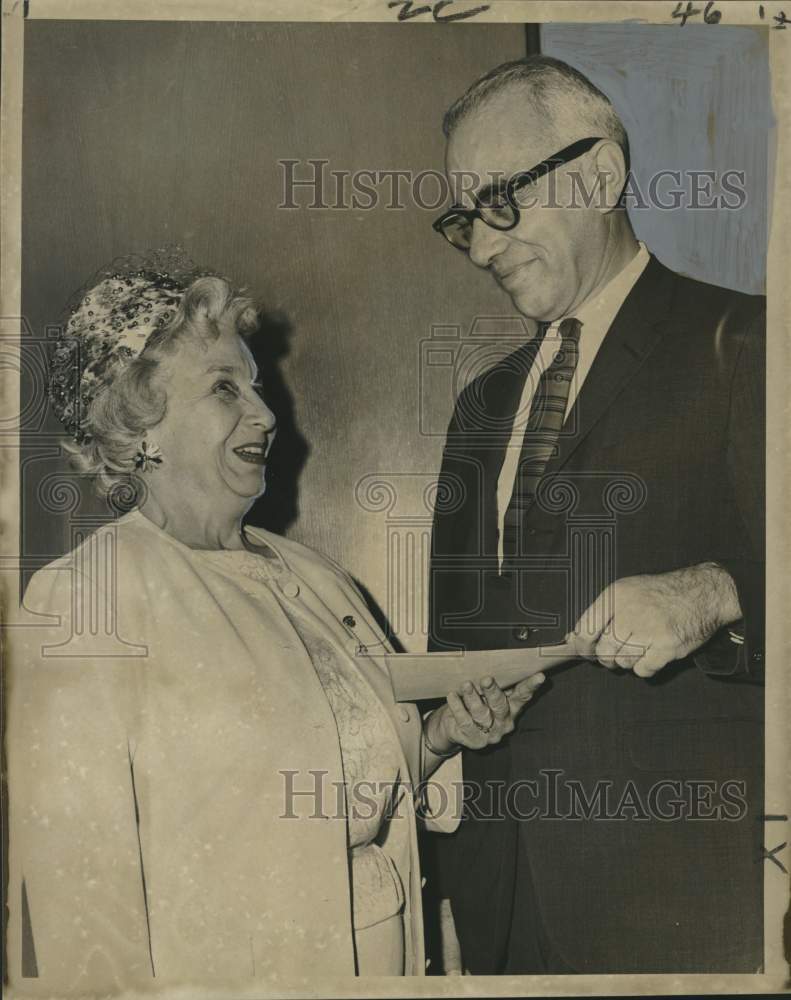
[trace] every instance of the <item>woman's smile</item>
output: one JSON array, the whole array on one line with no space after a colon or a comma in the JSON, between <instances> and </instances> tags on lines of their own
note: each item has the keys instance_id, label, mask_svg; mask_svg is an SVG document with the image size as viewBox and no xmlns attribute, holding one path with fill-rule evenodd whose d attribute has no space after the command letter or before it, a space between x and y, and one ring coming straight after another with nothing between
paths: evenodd
<instances>
[{"instance_id":1,"label":"woman's smile","mask_svg":"<svg viewBox=\"0 0 791 1000\"><path fill-rule=\"evenodd\" d=\"M261 466L265 465L268 452L268 443L255 442L251 442L239 446L233 449L234 453L243 461L252 464Z\"/></svg>"}]
</instances>

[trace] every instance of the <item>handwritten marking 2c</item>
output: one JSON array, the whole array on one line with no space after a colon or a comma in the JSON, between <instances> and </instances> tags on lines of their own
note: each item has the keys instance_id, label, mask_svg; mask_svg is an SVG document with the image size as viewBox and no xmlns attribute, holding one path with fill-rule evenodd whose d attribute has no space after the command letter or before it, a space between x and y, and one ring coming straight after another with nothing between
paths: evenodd
<instances>
[{"instance_id":1,"label":"handwritten marking 2c","mask_svg":"<svg viewBox=\"0 0 791 1000\"><path fill-rule=\"evenodd\" d=\"M468 19L490 9L490 5L486 4L470 9L453 12L443 13L448 8L453 6L455 0L440 0L432 5L425 5L418 7L413 7L413 0L389 0L387 5L389 9L400 7L397 17L398 21L405 21L430 13L435 22L448 22Z\"/></svg>"}]
</instances>

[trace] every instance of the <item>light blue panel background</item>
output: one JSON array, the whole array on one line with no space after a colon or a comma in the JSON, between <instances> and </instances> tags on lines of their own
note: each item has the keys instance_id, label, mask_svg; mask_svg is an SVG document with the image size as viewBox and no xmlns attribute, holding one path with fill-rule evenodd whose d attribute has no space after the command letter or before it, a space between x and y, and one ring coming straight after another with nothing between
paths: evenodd
<instances>
[{"instance_id":1,"label":"light blue panel background","mask_svg":"<svg viewBox=\"0 0 791 1000\"><path fill-rule=\"evenodd\" d=\"M591 79L612 101L626 127L630 141L633 172L644 195L652 173L661 170L744 170L746 202L739 210L629 209L636 233L667 266L699 279L753 293L765 291L767 230L767 163L771 115L767 29L693 24L684 25L653 26L637 24L545 24L541 30L541 52L569 62Z\"/></svg>"}]
</instances>

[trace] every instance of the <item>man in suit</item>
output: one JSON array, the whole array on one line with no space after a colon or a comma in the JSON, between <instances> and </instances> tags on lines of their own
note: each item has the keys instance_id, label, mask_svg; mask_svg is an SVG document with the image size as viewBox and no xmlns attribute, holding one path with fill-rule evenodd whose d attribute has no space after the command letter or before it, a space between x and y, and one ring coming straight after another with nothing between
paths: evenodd
<instances>
[{"instance_id":1,"label":"man in suit","mask_svg":"<svg viewBox=\"0 0 791 1000\"><path fill-rule=\"evenodd\" d=\"M488 269L537 332L505 360L478 375L461 392L448 430L435 515L430 582L431 649L481 649L543 646L568 639L581 656L547 672L547 683L509 741L464 760L468 802L459 833L438 848L441 890L449 897L465 968L472 973L751 972L762 966L762 898L764 486L764 300L673 274L636 240L622 198L629 167L627 134L608 99L572 67L540 55L499 67L474 84L445 115L448 176L460 185L458 206L434 226L476 266Z\"/></svg>"}]
</instances>

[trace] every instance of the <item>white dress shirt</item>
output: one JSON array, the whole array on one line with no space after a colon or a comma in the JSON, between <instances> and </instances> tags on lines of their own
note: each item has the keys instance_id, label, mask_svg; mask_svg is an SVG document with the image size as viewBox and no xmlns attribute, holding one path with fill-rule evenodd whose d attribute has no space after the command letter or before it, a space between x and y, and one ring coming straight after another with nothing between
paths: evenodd
<instances>
[{"instance_id":1,"label":"white dress shirt","mask_svg":"<svg viewBox=\"0 0 791 1000\"><path fill-rule=\"evenodd\" d=\"M581 325L577 365L570 385L564 420L568 417L607 333L623 303L648 263L649 253L644 243L640 242L638 251L629 263L597 294L583 303L574 315ZM558 327L565 317L560 317L549 325L523 389L498 481L497 494L498 534L498 566L502 570L503 556L504 520L513 492L527 422L533 398L541 375L551 363L553 357L562 345Z\"/></svg>"}]
</instances>

